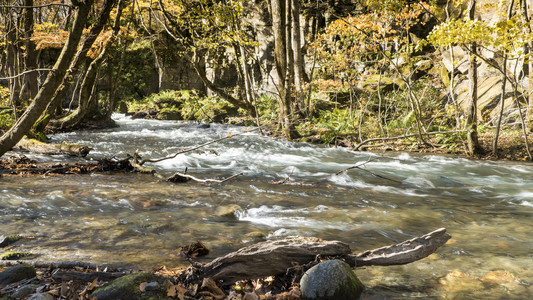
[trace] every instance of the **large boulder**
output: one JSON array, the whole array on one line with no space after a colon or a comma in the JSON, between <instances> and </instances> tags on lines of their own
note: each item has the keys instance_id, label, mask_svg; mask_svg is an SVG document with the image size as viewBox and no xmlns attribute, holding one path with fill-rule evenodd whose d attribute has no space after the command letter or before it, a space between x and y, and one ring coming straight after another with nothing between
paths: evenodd
<instances>
[{"instance_id":1,"label":"large boulder","mask_svg":"<svg viewBox=\"0 0 533 300\"><path fill-rule=\"evenodd\" d=\"M308 270L303 276L300 281L300 288L303 295L304 299L323 300L350 300L359 299L364 287L348 264L339 260L328 260L317 265Z\"/></svg>"},{"instance_id":2,"label":"large boulder","mask_svg":"<svg viewBox=\"0 0 533 300\"><path fill-rule=\"evenodd\" d=\"M99 300L152 300L167 299L167 294L165 281L163 278L148 272L140 272L127 275L116 279L102 287L94 291L91 295L91 300L95 297ZM141 291L140 285L144 282L146 283L144 291Z\"/></svg>"},{"instance_id":3,"label":"large boulder","mask_svg":"<svg viewBox=\"0 0 533 300\"><path fill-rule=\"evenodd\" d=\"M17 282L26 279L32 278L36 276L36 271L34 267L28 264L20 264L11 267L7 269L0 273L0 286L2 286Z\"/></svg>"}]
</instances>

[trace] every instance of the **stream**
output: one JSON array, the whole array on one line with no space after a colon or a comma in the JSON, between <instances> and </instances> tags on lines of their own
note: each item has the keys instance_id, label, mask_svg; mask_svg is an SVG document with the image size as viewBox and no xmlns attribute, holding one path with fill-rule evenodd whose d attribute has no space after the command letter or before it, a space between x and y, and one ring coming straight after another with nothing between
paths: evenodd
<instances>
[{"instance_id":1,"label":"stream","mask_svg":"<svg viewBox=\"0 0 533 300\"><path fill-rule=\"evenodd\" d=\"M94 147L87 160L109 157L123 158L139 149L142 158L160 158L229 134L233 137L159 163L146 164L165 177L188 168L187 173L199 178L222 179L238 173L244 174L221 184L205 184L193 182L182 184L168 183L148 174L102 174L36 177L0 177L0 234L19 234L34 237L18 241L11 249L35 253L35 260L76 260L100 263L127 264L148 269L163 265L174 267L188 264L178 253L179 247L200 240L212 250L204 262L254 242L293 235L312 236L346 242L357 252L397 243L445 226L452 239L428 258L403 266L357 268L355 272L368 289L362 299L527 299L533 295L533 165L529 163L481 161L446 156L387 153L352 152L346 149L323 147L260 136L255 131L236 136L247 128L220 124L201 125L189 122L133 120L123 115L114 115L118 128L51 135L51 142L74 142ZM9 152L5 155L25 155L43 161L75 161L71 158ZM336 175L337 171L354 165L361 166ZM289 184L271 184L288 178Z\"/></svg>"}]
</instances>

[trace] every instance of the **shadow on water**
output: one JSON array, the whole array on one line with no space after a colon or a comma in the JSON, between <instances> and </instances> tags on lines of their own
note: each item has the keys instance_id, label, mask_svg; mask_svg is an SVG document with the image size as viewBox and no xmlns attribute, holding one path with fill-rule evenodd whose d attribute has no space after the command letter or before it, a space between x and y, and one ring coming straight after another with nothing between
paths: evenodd
<instances>
[{"instance_id":1,"label":"shadow on water","mask_svg":"<svg viewBox=\"0 0 533 300\"><path fill-rule=\"evenodd\" d=\"M531 236L533 205L533 169L531 164L477 161L439 156L418 156L403 154L380 155L287 142L247 133L150 166L165 176L188 167L190 174L203 178L222 178L241 172L245 175L223 184L169 184L149 175L133 174L105 174L26 178L0 177L1 233L29 235L35 238L21 240L14 245L18 250L36 253L41 260L81 260L102 263L129 263L146 269L160 265L175 266L187 264L177 253L179 246L200 240L212 249L209 260L254 242L294 235L314 236L345 241L357 252L403 241L444 226L453 238L436 253L423 260L403 266L357 268L356 272L367 288L363 299L447 298L460 299L524 299L533 294L531 254L533 243ZM213 124L206 129L188 123L130 119L116 115L120 128L59 134L52 137L54 142L71 141L95 147L88 159L116 156L120 158L139 149L144 158L158 158L243 129L238 127ZM314 183L310 185L276 185L270 183L284 179L291 174L289 183ZM338 175L334 172L359 163L368 171L353 169Z\"/></svg>"}]
</instances>

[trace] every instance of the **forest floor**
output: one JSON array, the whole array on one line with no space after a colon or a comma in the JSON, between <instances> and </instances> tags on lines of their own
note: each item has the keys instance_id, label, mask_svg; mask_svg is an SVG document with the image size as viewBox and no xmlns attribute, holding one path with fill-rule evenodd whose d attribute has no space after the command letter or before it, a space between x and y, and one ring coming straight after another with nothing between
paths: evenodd
<instances>
[{"instance_id":1,"label":"forest floor","mask_svg":"<svg viewBox=\"0 0 533 300\"><path fill-rule=\"evenodd\" d=\"M459 141L441 144L440 138L435 137L431 137L426 140L430 145L425 145L419 142L415 142L406 140L396 140L378 144L366 145L364 151L380 152L381 153L390 151L397 152L419 153L422 154L426 153L464 157L473 159L490 160L529 161L529 157L526 145L525 144L522 131L515 130L506 132L500 134L498 141L498 156L492 154L492 145L495 135L491 132L480 133L478 137L481 145L485 152L483 155L475 156L468 154L466 140L459 140ZM532 149L533 147L533 134L529 133L528 140ZM339 144L343 146L347 146L344 142Z\"/></svg>"}]
</instances>

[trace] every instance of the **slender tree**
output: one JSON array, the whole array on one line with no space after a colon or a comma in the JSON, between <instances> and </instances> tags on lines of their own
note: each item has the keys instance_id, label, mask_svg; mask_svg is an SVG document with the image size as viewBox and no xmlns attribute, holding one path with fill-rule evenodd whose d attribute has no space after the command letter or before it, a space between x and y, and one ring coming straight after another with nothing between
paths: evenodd
<instances>
[{"instance_id":1,"label":"slender tree","mask_svg":"<svg viewBox=\"0 0 533 300\"><path fill-rule=\"evenodd\" d=\"M479 143L478 137L477 124L478 120L477 115L478 83L477 56L477 42L473 42L469 45L471 56L470 54L469 71L468 75L469 81L469 99L466 114L466 120L467 140L468 150L471 155L479 155L483 153L483 150ZM475 17L476 0L470 0L469 7L469 19L474 21Z\"/></svg>"},{"instance_id":2,"label":"slender tree","mask_svg":"<svg viewBox=\"0 0 533 300\"><path fill-rule=\"evenodd\" d=\"M71 0L76 9L76 14L73 25L66 42L55 64L52 69L48 74L42 86L39 90L35 98L27 108L21 117L0 139L0 156L4 154L17 144L22 138L31 128L45 110L52 99L54 93L59 85L60 85L75 54L82 35L87 23L88 17L94 0L77 1L79 0Z\"/></svg>"}]
</instances>

